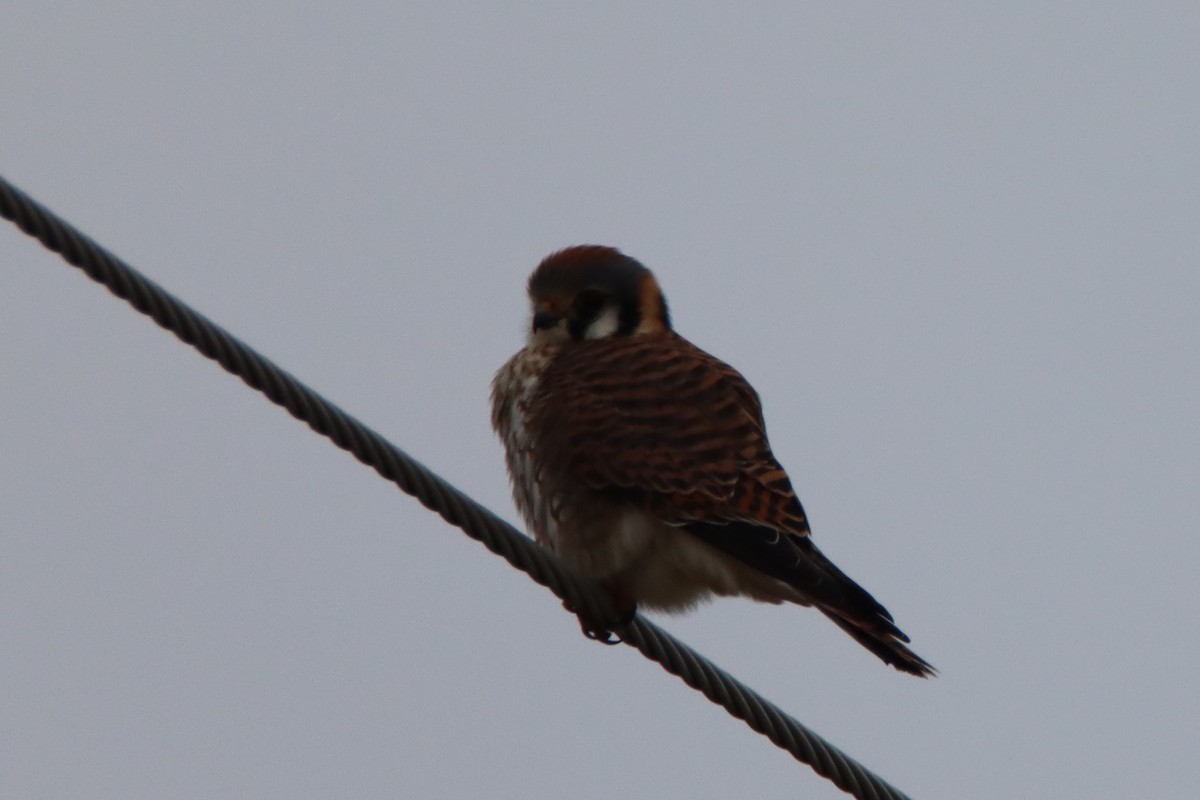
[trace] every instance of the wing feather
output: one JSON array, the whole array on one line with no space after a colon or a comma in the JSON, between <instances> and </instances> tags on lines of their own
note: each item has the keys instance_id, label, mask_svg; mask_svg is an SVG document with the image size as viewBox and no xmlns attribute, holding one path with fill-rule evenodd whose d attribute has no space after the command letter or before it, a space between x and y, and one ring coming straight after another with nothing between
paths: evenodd
<instances>
[{"instance_id":1,"label":"wing feather","mask_svg":"<svg viewBox=\"0 0 1200 800\"><path fill-rule=\"evenodd\" d=\"M540 383L543 389L535 412L540 430L553 431L559 452L550 454L551 468L565 469L574 478L597 490L623 490L636 496L645 507L671 524L753 521L803 537L809 532L804 511L781 465L775 459L768 444L758 395L739 372L673 333L659 335L595 340L566 346L550 361Z\"/></svg>"}]
</instances>

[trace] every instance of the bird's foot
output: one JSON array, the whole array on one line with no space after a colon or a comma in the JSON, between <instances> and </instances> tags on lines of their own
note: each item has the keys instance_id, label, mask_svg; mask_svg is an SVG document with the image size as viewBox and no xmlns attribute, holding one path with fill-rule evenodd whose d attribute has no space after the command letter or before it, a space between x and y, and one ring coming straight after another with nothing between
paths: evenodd
<instances>
[{"instance_id":1,"label":"bird's foot","mask_svg":"<svg viewBox=\"0 0 1200 800\"><path fill-rule=\"evenodd\" d=\"M610 646L620 644L623 640L611 630L598 630L591 627L581 617L580 622L582 631L586 638Z\"/></svg>"},{"instance_id":2,"label":"bird's foot","mask_svg":"<svg viewBox=\"0 0 1200 800\"><path fill-rule=\"evenodd\" d=\"M623 641L614 629L623 627L632 621L636 613L636 604L624 599L608 585L604 587L609 590L610 596L619 615L615 621L602 622L591 618L587 613L576 608L566 601L563 602L564 608L577 616L583 633L586 638L607 645L614 645L619 644Z\"/></svg>"}]
</instances>

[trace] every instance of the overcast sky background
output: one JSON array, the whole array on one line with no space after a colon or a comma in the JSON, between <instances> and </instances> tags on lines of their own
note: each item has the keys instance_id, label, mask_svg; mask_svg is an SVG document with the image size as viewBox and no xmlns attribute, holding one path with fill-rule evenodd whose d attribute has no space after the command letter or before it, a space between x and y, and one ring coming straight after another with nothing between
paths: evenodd
<instances>
[{"instance_id":1,"label":"overcast sky background","mask_svg":"<svg viewBox=\"0 0 1200 800\"><path fill-rule=\"evenodd\" d=\"M616 245L657 271L681 333L741 369L762 393L774 450L792 474L823 550L889 607L941 677L922 682L888 669L816 613L729 600L659 622L916 798L1194 798L1200 790L1200 629L1194 609L1200 521L1200 8L1192 4L673 4L172 4L10 3L0 15L0 173L506 518L516 519L486 404L490 375L523 342L526 274L551 250L585 241ZM6 224L0 226L0 796L19 798L382 798L841 797L840 792L632 650L589 643L552 596Z\"/></svg>"}]
</instances>

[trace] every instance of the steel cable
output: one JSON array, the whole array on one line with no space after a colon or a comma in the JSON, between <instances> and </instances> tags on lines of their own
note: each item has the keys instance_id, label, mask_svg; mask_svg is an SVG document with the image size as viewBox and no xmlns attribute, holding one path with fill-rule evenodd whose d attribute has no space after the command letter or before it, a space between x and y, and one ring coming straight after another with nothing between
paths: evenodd
<instances>
[{"instance_id":1,"label":"steel cable","mask_svg":"<svg viewBox=\"0 0 1200 800\"><path fill-rule=\"evenodd\" d=\"M907 800L907 796L653 623L639 617L621 626L606 596L590 581L574 573L549 552L380 436L122 261L0 176L0 214L51 250L233 374L390 481L449 522L593 620L611 622L624 643L629 644L799 760L859 800Z\"/></svg>"}]
</instances>

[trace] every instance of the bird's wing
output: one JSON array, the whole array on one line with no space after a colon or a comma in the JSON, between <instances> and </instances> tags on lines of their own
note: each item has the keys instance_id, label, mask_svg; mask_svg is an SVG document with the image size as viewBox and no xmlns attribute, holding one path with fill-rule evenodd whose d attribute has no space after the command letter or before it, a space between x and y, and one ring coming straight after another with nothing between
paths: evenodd
<instances>
[{"instance_id":1,"label":"bird's wing","mask_svg":"<svg viewBox=\"0 0 1200 800\"><path fill-rule=\"evenodd\" d=\"M566 346L553 358L542 376L539 429L553 433L556 465L566 469L573 478L599 490L622 490L669 524L752 522L775 531L803 537L809 533L804 511L785 472L769 449L758 395L739 372L675 334L584 341Z\"/></svg>"}]
</instances>

